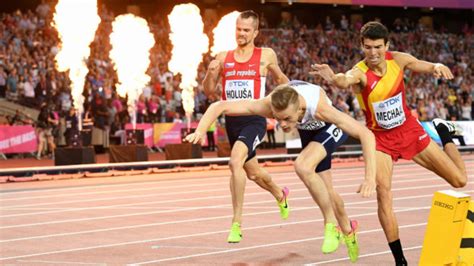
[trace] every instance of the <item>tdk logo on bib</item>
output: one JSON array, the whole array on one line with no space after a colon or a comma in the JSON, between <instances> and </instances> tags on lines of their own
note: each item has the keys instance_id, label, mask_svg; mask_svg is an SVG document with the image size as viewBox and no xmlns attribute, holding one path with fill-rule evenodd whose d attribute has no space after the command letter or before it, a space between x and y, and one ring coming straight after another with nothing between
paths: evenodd
<instances>
[{"instance_id":1,"label":"tdk logo on bib","mask_svg":"<svg viewBox=\"0 0 474 266\"><path fill-rule=\"evenodd\" d=\"M227 80L225 86L225 91L227 100L253 99L254 80Z\"/></svg>"},{"instance_id":2,"label":"tdk logo on bib","mask_svg":"<svg viewBox=\"0 0 474 266\"><path fill-rule=\"evenodd\" d=\"M229 81L228 85L230 86L228 87L247 87L249 86L249 82L248 80L244 81L235 80L233 81Z\"/></svg>"},{"instance_id":3,"label":"tdk logo on bib","mask_svg":"<svg viewBox=\"0 0 474 266\"><path fill-rule=\"evenodd\" d=\"M406 119L405 114L403 110L402 99L402 93L400 92L399 94L383 101L372 103L374 110L376 120L378 125L383 128L388 129L394 128L402 124Z\"/></svg>"},{"instance_id":4,"label":"tdk logo on bib","mask_svg":"<svg viewBox=\"0 0 474 266\"><path fill-rule=\"evenodd\" d=\"M380 102L379 104L379 108L386 108L392 106L401 102L401 99L396 97L394 98L390 98L383 102Z\"/></svg>"}]
</instances>

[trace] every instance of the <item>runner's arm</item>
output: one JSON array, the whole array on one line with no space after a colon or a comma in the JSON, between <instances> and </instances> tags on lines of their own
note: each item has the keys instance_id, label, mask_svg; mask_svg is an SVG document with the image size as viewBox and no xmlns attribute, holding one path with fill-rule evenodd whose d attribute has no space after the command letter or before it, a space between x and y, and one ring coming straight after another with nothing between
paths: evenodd
<instances>
[{"instance_id":1,"label":"runner's arm","mask_svg":"<svg viewBox=\"0 0 474 266\"><path fill-rule=\"evenodd\" d=\"M309 74L319 76L330 83L340 88L346 89L350 86L355 84L359 84L361 81L361 71L355 67L345 73L339 73L335 74L331 68L326 64L314 64L310 67L314 70L309 72Z\"/></svg>"},{"instance_id":2,"label":"runner's arm","mask_svg":"<svg viewBox=\"0 0 474 266\"><path fill-rule=\"evenodd\" d=\"M437 78L453 79L454 77L450 69L446 66L440 63L434 63L418 59L410 54L398 52L392 52L394 59L399 63L403 66L410 70L421 73L428 73L433 74Z\"/></svg>"},{"instance_id":3,"label":"runner's arm","mask_svg":"<svg viewBox=\"0 0 474 266\"><path fill-rule=\"evenodd\" d=\"M204 90L205 95L209 98L212 98L216 93L216 88L219 77L220 74L222 70L222 66L225 56L226 52L220 52L216 57L216 58L209 63L207 71L205 76L202 82Z\"/></svg>"},{"instance_id":4,"label":"runner's arm","mask_svg":"<svg viewBox=\"0 0 474 266\"><path fill-rule=\"evenodd\" d=\"M269 62L268 69L271 73L275 80L276 80L277 84L281 84L288 83L289 81L288 77L284 74L279 66L276 54L273 49L269 48L264 48L268 56L267 55Z\"/></svg>"},{"instance_id":5,"label":"runner's arm","mask_svg":"<svg viewBox=\"0 0 474 266\"><path fill-rule=\"evenodd\" d=\"M354 137L359 139L361 142L365 164L365 179L359 190L363 197L369 197L375 192L376 184L375 180L376 174L375 138L373 133L363 125L348 115L338 110L328 103L326 101L326 95L323 90L320 90L321 95L315 117L320 120L332 123L345 132Z\"/></svg>"},{"instance_id":6,"label":"runner's arm","mask_svg":"<svg viewBox=\"0 0 474 266\"><path fill-rule=\"evenodd\" d=\"M272 117L271 113L270 100L269 96L258 100L249 100L227 101L219 101L211 104L202 117L196 129L195 133L188 135L185 139L189 142L194 143L198 143L202 138L200 137L204 136L207 130L210 126L221 114L237 116L240 115L258 115L266 117Z\"/></svg>"}]
</instances>

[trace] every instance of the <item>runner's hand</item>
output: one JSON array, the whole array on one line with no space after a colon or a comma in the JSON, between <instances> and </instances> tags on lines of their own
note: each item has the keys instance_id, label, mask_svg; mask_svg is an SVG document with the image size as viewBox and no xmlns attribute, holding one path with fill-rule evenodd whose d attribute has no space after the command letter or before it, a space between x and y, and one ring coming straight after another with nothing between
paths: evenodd
<instances>
[{"instance_id":1,"label":"runner's hand","mask_svg":"<svg viewBox=\"0 0 474 266\"><path fill-rule=\"evenodd\" d=\"M201 143L199 144L204 144L204 138L203 134L202 134L198 132L195 132L190 134L185 137L184 141L189 143L196 144Z\"/></svg>"},{"instance_id":2,"label":"runner's hand","mask_svg":"<svg viewBox=\"0 0 474 266\"><path fill-rule=\"evenodd\" d=\"M452 73L448 67L442 64L438 63L436 65L435 63L434 71L433 73L434 77L438 78L453 79L454 77Z\"/></svg>"},{"instance_id":3,"label":"runner's hand","mask_svg":"<svg viewBox=\"0 0 474 266\"><path fill-rule=\"evenodd\" d=\"M314 75L320 76L325 80L329 82L332 82L334 78L335 75L332 69L326 64L312 64L311 67L313 71L310 71L309 74Z\"/></svg>"},{"instance_id":4,"label":"runner's hand","mask_svg":"<svg viewBox=\"0 0 474 266\"><path fill-rule=\"evenodd\" d=\"M375 181L372 181L364 180L364 182L362 183L357 191L357 193L360 193L364 198L371 197L376 191L376 185Z\"/></svg>"}]
</instances>

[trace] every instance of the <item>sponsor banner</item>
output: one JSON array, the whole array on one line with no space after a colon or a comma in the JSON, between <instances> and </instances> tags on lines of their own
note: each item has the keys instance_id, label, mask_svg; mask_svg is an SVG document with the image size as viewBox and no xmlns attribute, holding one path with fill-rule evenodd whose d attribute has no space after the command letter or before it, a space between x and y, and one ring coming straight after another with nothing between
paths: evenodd
<instances>
[{"instance_id":1,"label":"sponsor banner","mask_svg":"<svg viewBox=\"0 0 474 266\"><path fill-rule=\"evenodd\" d=\"M456 121L454 122L461 130L461 134L465 141L466 145L474 145L474 121ZM434 141L438 143L441 143L441 141L432 123L433 122L421 122L422 125L425 130ZM456 137L452 139L458 145L460 144L458 139Z\"/></svg>"},{"instance_id":2,"label":"sponsor banner","mask_svg":"<svg viewBox=\"0 0 474 266\"><path fill-rule=\"evenodd\" d=\"M153 139L154 135L153 130L153 125L150 123L139 123L137 124L136 125L136 129L140 129L144 131L144 144L148 146L149 147L153 147L154 145ZM130 123L129 123L125 125L125 129L128 130L133 129L133 125Z\"/></svg>"},{"instance_id":3,"label":"sponsor banner","mask_svg":"<svg viewBox=\"0 0 474 266\"><path fill-rule=\"evenodd\" d=\"M37 137L34 129L31 125L27 125L9 126L0 125L0 152L5 154L12 153L20 153L35 152L37 149Z\"/></svg>"},{"instance_id":4,"label":"sponsor banner","mask_svg":"<svg viewBox=\"0 0 474 266\"><path fill-rule=\"evenodd\" d=\"M157 123L153 125L153 140L154 146L159 147L164 147L168 144L177 144L182 143L182 130L188 127L186 123ZM218 126L214 132L215 144L219 141L227 140L225 137L225 128ZM193 121L190 126L192 130L197 127L198 123ZM207 136L204 136L204 142L203 146L207 146Z\"/></svg>"}]
</instances>

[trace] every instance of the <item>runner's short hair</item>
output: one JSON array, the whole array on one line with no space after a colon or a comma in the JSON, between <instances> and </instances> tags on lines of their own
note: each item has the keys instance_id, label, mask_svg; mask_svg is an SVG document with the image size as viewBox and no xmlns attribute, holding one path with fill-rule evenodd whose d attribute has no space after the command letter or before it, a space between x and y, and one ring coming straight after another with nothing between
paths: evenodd
<instances>
[{"instance_id":1,"label":"runner's short hair","mask_svg":"<svg viewBox=\"0 0 474 266\"><path fill-rule=\"evenodd\" d=\"M245 19L252 18L254 20L254 24L255 30L258 30L259 24L259 16L255 11L251 10L248 10L241 12L239 16L240 18Z\"/></svg>"},{"instance_id":2,"label":"runner's short hair","mask_svg":"<svg viewBox=\"0 0 474 266\"><path fill-rule=\"evenodd\" d=\"M287 84L283 84L278 86L277 86L271 94L271 103L273 108L279 111L285 110L290 104L294 104L299 102L298 94L294 88Z\"/></svg>"},{"instance_id":3,"label":"runner's short hair","mask_svg":"<svg viewBox=\"0 0 474 266\"><path fill-rule=\"evenodd\" d=\"M363 25L363 26L360 31L360 39L361 43L363 43L365 38L366 39L375 40L380 39L384 39L384 44L387 44L388 40L388 36L389 34L388 30L384 25L379 22L375 21L371 21Z\"/></svg>"}]
</instances>

